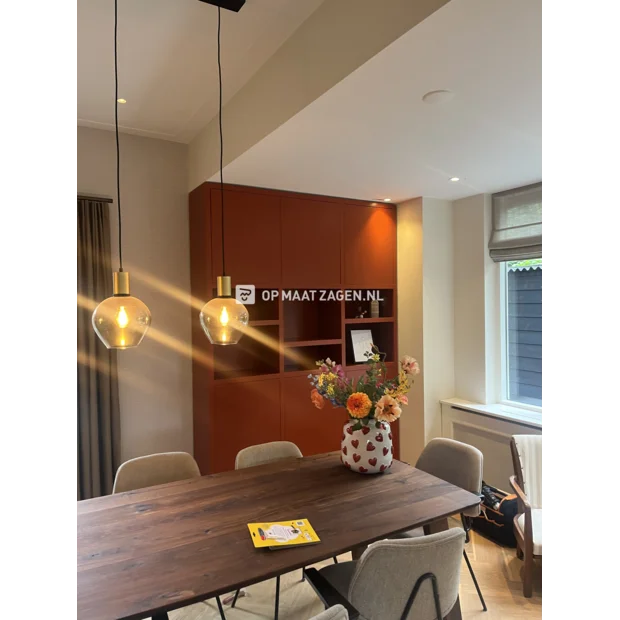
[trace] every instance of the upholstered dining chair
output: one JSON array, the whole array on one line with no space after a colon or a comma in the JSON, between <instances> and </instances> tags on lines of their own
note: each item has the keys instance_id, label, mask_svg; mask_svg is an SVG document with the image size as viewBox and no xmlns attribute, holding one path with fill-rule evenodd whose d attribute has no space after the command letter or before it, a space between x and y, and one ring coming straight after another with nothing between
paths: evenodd
<instances>
[{"instance_id":1,"label":"upholstered dining chair","mask_svg":"<svg viewBox=\"0 0 620 620\"><path fill-rule=\"evenodd\" d=\"M197 463L190 454L183 452L169 452L149 455L132 459L122 464L117 471L113 488L113 493L125 492L162 484L189 479L201 476Z\"/></svg>"},{"instance_id":2,"label":"upholstered dining chair","mask_svg":"<svg viewBox=\"0 0 620 620\"><path fill-rule=\"evenodd\" d=\"M329 608L317 615L309 620L349 620L349 616L346 608L341 605L336 605Z\"/></svg>"},{"instance_id":3,"label":"upholstered dining chair","mask_svg":"<svg viewBox=\"0 0 620 620\"><path fill-rule=\"evenodd\" d=\"M483 456L480 450L470 445L448 438L436 438L429 441L417 461L414 467L477 495L481 494L483 465ZM466 536L466 542L469 542L469 533L471 529L471 519L479 515L481 509L478 506L465 510L461 517ZM463 550L463 556L479 597L484 611L487 611L487 607L469 559L465 550ZM418 529L393 537L394 538L413 537L423 535L423 529Z\"/></svg>"},{"instance_id":4,"label":"upholstered dining chair","mask_svg":"<svg viewBox=\"0 0 620 620\"><path fill-rule=\"evenodd\" d=\"M351 619L363 618L367 620L428 620L443 619L450 611L458 598L461 560L465 536L463 529L454 528L439 533L426 536L394 540L384 540L373 543L366 549L359 560L330 565L319 570L312 568L306 569L307 579L325 605L341 604L346 608Z\"/></svg>"},{"instance_id":5,"label":"upholstered dining chair","mask_svg":"<svg viewBox=\"0 0 620 620\"><path fill-rule=\"evenodd\" d=\"M524 560L523 573L523 593L526 598L532 597L534 558L542 558L542 435L514 435L511 440L511 449L515 474L510 479L511 485L517 496L518 506L518 512L514 520L514 530L517 543L517 554L519 558Z\"/></svg>"},{"instance_id":6,"label":"upholstered dining chair","mask_svg":"<svg viewBox=\"0 0 620 620\"><path fill-rule=\"evenodd\" d=\"M113 494L141 489L153 486L201 477L201 473L195 460L190 454L183 452L169 452L149 455L132 459L122 464L116 474L113 489ZM221 619L226 620L220 597L215 596Z\"/></svg>"},{"instance_id":7,"label":"upholstered dining chair","mask_svg":"<svg viewBox=\"0 0 620 620\"><path fill-rule=\"evenodd\" d=\"M267 464L288 458L303 458L303 455L299 449L294 443L286 441L276 441L247 447L238 452L235 462L235 469L242 469ZM278 620L279 606L280 582L279 574L276 578L275 613L274 618ZM231 607L235 607L238 598L241 590L237 590L231 603Z\"/></svg>"}]
</instances>

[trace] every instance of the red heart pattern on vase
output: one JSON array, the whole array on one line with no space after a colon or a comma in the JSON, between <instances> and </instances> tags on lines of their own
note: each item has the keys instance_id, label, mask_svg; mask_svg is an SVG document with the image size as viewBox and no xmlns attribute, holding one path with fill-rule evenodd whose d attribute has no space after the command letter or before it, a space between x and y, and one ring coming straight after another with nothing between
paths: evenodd
<instances>
[{"instance_id":1,"label":"red heart pattern on vase","mask_svg":"<svg viewBox=\"0 0 620 620\"><path fill-rule=\"evenodd\" d=\"M352 471L362 474L379 474L387 471L391 467L393 450L392 445L390 424L372 420L367 425L362 425L361 420L352 419L344 425L342 431L341 449L339 457L343 465Z\"/></svg>"},{"instance_id":2,"label":"red heart pattern on vase","mask_svg":"<svg viewBox=\"0 0 620 620\"><path fill-rule=\"evenodd\" d=\"M392 439L392 433L390 432L389 431L388 435L390 442Z\"/></svg>"},{"instance_id":3,"label":"red heart pattern on vase","mask_svg":"<svg viewBox=\"0 0 620 620\"><path fill-rule=\"evenodd\" d=\"M393 446L390 447L390 451L393 455L394 450L393 452Z\"/></svg>"}]
</instances>

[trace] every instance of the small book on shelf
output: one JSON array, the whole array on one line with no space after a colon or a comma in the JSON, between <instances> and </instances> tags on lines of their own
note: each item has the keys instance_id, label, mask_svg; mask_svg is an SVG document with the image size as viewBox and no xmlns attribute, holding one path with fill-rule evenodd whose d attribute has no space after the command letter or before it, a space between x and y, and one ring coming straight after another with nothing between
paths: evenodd
<instances>
[{"instance_id":1,"label":"small book on shelf","mask_svg":"<svg viewBox=\"0 0 620 620\"><path fill-rule=\"evenodd\" d=\"M313 544L320 542L319 538L307 519L298 519L298 520L264 523L249 523L248 526L253 543L256 548L264 548L275 549Z\"/></svg>"}]
</instances>

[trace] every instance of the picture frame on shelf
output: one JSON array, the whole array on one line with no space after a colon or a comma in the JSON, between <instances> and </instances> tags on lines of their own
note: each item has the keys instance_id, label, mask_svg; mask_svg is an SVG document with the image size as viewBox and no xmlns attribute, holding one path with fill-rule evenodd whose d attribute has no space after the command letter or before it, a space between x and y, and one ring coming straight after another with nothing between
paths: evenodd
<instances>
[{"instance_id":1,"label":"picture frame on shelf","mask_svg":"<svg viewBox=\"0 0 620 620\"><path fill-rule=\"evenodd\" d=\"M355 363L366 362L367 358L366 353L371 353L373 344L372 330L351 330L351 336L354 358Z\"/></svg>"}]
</instances>

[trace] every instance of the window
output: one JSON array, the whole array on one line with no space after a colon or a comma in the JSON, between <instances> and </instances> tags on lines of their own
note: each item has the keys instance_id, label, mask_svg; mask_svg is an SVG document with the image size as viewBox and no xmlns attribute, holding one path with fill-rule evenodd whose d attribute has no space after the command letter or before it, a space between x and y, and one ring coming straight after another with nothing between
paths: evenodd
<instances>
[{"instance_id":1,"label":"window","mask_svg":"<svg viewBox=\"0 0 620 620\"><path fill-rule=\"evenodd\" d=\"M505 400L542 407L542 258L502 262L504 335L503 342L504 371L503 383Z\"/></svg>"}]
</instances>

